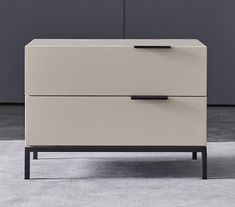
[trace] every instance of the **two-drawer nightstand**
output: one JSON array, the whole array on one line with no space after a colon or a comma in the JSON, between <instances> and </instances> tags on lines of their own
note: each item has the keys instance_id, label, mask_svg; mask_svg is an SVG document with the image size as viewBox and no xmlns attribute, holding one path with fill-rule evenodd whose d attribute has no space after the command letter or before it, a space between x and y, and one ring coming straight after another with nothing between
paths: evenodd
<instances>
[{"instance_id":1,"label":"two-drawer nightstand","mask_svg":"<svg viewBox=\"0 0 235 207\"><path fill-rule=\"evenodd\" d=\"M25 178L30 179L30 152L34 152L34 158L37 158L37 152L70 151L164 151L184 152L193 152L193 158L196 159L197 152L202 152L202 160L203 166L202 178L207 179L207 151L206 147L207 127L207 47L197 40L130 40L34 40L25 47L25 81L26 125L25 160Z\"/></svg>"}]
</instances>

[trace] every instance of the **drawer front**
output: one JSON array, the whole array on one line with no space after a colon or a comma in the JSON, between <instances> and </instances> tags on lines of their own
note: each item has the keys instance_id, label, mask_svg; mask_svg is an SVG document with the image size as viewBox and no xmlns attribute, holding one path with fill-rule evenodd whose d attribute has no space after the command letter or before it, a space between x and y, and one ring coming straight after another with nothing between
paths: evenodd
<instances>
[{"instance_id":1,"label":"drawer front","mask_svg":"<svg viewBox=\"0 0 235 207\"><path fill-rule=\"evenodd\" d=\"M131 95L135 94L148 95L190 96L206 96L206 47L175 47L168 49L149 48L119 47L111 47L26 47L26 94L29 95Z\"/></svg>"},{"instance_id":2,"label":"drawer front","mask_svg":"<svg viewBox=\"0 0 235 207\"><path fill-rule=\"evenodd\" d=\"M206 145L206 98L202 97L171 97L167 100L133 100L129 97L26 97L26 145L148 145L197 146Z\"/></svg>"}]
</instances>

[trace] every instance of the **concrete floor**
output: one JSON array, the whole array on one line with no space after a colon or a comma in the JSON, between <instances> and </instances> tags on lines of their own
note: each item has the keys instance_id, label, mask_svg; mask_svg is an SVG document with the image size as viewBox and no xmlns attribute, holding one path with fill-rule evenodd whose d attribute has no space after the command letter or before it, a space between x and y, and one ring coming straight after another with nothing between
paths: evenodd
<instances>
[{"instance_id":1,"label":"concrete floor","mask_svg":"<svg viewBox=\"0 0 235 207\"><path fill-rule=\"evenodd\" d=\"M39 160L31 160L31 180L23 180L24 152L24 141L21 140L17 141L0 141L0 207L84 207L184 207L235 207L235 196L234 192L235 186L235 142L208 142L208 180L201 180L201 159L195 160L191 160L191 153L94 153L85 152L75 153L40 153Z\"/></svg>"},{"instance_id":2,"label":"concrete floor","mask_svg":"<svg viewBox=\"0 0 235 207\"><path fill-rule=\"evenodd\" d=\"M235 106L233 107L208 107L208 141L217 142L226 142L235 141ZM24 140L24 105L0 105L0 140Z\"/></svg>"}]
</instances>

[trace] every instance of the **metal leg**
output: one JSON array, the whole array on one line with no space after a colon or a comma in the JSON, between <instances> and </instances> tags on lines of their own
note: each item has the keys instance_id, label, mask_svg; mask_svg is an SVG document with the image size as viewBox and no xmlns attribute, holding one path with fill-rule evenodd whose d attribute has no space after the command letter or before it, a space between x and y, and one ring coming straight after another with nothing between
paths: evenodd
<instances>
[{"instance_id":1,"label":"metal leg","mask_svg":"<svg viewBox=\"0 0 235 207\"><path fill-rule=\"evenodd\" d=\"M197 152L192 152L192 158L193 160L197 160Z\"/></svg>"},{"instance_id":2,"label":"metal leg","mask_svg":"<svg viewBox=\"0 0 235 207\"><path fill-rule=\"evenodd\" d=\"M38 159L38 152L34 151L33 154L33 159Z\"/></svg>"},{"instance_id":3,"label":"metal leg","mask_svg":"<svg viewBox=\"0 0 235 207\"><path fill-rule=\"evenodd\" d=\"M202 179L207 179L207 148L205 148L204 150L203 148L202 155Z\"/></svg>"},{"instance_id":4,"label":"metal leg","mask_svg":"<svg viewBox=\"0 0 235 207\"><path fill-rule=\"evenodd\" d=\"M26 179L30 179L30 151L26 146L25 149L25 173L24 178Z\"/></svg>"}]
</instances>

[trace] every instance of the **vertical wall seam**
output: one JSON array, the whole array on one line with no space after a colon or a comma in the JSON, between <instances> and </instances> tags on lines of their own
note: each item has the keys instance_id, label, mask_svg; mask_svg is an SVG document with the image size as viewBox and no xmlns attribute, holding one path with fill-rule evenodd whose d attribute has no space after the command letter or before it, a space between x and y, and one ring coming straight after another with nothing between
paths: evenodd
<instances>
[{"instance_id":1,"label":"vertical wall seam","mask_svg":"<svg viewBox=\"0 0 235 207\"><path fill-rule=\"evenodd\" d=\"M125 35L126 31L125 32L126 29L126 24L125 26L126 20L126 0L123 0L123 39L127 38L126 37L126 33Z\"/></svg>"}]
</instances>

